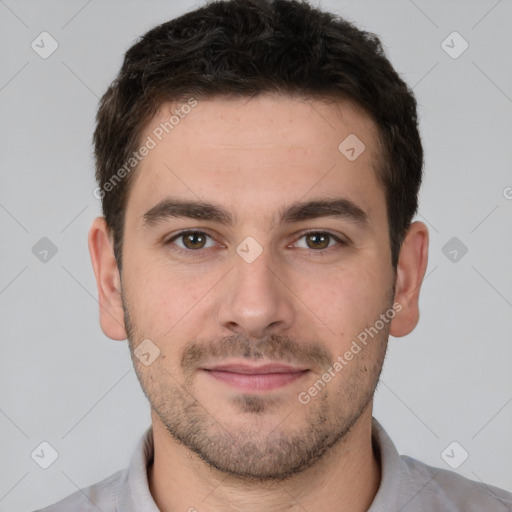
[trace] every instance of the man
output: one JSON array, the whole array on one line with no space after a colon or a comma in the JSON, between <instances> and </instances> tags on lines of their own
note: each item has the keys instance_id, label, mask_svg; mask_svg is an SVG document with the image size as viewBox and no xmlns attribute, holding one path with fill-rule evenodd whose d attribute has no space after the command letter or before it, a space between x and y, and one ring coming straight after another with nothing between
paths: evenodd
<instances>
[{"instance_id":1,"label":"man","mask_svg":"<svg viewBox=\"0 0 512 512\"><path fill-rule=\"evenodd\" d=\"M121 72L101 100L95 134L96 175L104 216L95 219L89 234L89 247L98 287L101 327L107 336L118 341L128 338L135 370L151 406L152 425L142 437L130 467L43 510L50 511L290 511L504 511L512 508L512 494L400 455L372 413L373 396L383 364L389 337L409 334L418 322L418 295L427 264L428 230L422 222L413 222L424 163L414 97L387 60L376 37L306 3L288 0L230 0L215 2L151 30L127 52Z\"/></svg>"}]
</instances>

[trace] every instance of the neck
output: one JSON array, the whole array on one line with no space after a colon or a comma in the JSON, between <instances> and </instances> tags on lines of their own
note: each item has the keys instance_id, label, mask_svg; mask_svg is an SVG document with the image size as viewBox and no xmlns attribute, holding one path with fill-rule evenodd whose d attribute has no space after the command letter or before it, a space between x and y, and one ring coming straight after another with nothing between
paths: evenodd
<instances>
[{"instance_id":1,"label":"neck","mask_svg":"<svg viewBox=\"0 0 512 512\"><path fill-rule=\"evenodd\" d=\"M371 403L346 435L310 468L281 482L259 483L243 481L211 468L195 454L172 438L165 429L156 415L152 412L154 448L154 462L148 469L148 477L151 493L159 509L163 512L178 510L193 512L237 511L254 512L264 510L270 512L301 512L309 510L364 512L368 510L377 492L380 482L380 466L373 452L371 437L372 407Z\"/></svg>"}]
</instances>

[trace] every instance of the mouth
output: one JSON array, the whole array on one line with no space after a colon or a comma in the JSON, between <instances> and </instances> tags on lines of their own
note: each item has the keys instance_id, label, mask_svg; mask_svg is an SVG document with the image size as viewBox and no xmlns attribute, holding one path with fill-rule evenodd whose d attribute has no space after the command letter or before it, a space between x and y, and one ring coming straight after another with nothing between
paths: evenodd
<instances>
[{"instance_id":1,"label":"mouth","mask_svg":"<svg viewBox=\"0 0 512 512\"><path fill-rule=\"evenodd\" d=\"M288 365L274 363L261 365L235 364L224 364L207 367L201 369L209 377L240 390L254 392L269 391L289 385L309 373L309 369L299 368Z\"/></svg>"}]
</instances>

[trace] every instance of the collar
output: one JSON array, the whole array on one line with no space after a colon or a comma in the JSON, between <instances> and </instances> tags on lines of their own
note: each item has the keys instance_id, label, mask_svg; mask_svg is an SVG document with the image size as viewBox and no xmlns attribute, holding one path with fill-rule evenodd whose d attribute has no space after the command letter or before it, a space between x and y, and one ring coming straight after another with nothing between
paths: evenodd
<instances>
[{"instance_id":1,"label":"collar","mask_svg":"<svg viewBox=\"0 0 512 512\"><path fill-rule=\"evenodd\" d=\"M153 432L152 426L149 426L140 438L128 468L124 473L117 490L116 503L116 512L137 512L143 510L147 512L160 512L150 492L147 474L147 467L152 462L154 453ZM372 417L372 446L381 466L381 481L376 496L367 512L388 512L398 509L398 502L401 491L401 482L402 462L394 444L378 421Z\"/></svg>"}]
</instances>

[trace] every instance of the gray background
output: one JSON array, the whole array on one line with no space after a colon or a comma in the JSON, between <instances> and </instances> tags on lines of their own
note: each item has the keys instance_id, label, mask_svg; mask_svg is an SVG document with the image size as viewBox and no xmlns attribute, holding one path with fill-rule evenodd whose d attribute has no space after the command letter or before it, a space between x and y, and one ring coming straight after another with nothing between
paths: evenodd
<instances>
[{"instance_id":1,"label":"gray background","mask_svg":"<svg viewBox=\"0 0 512 512\"><path fill-rule=\"evenodd\" d=\"M157 24L202 4L188 1L0 1L0 168L1 172L0 203L0 314L2 337L0 364L0 511L19 512L43 507L126 466L137 441L150 422L149 409L132 368L127 343L109 340L99 328L97 294L87 246L87 232L94 217L100 214L100 203L93 196L94 182L90 143L98 100L121 66L123 54L136 38ZM348 1L326 0L319 4L380 35L391 61L417 94L426 158L425 178L418 217L429 225L431 237L430 258L420 303L422 315L417 329L406 338L392 339L376 399L374 414L390 433L400 452L449 470L441 454L452 441L459 443L450 454L452 465L466 449L470 457L456 469L459 473L512 491L512 339L512 187L511 157L512 125L512 1ZM58 451L58 459L45 471L30 456L43 440ZM60 46L45 60L30 47L43 30L49 32ZM458 58L452 58L440 44L455 30L470 44ZM57 247L57 254L42 263L31 250L45 236ZM454 236L469 249L465 255L454 246L443 247ZM462 41L448 38L451 53L461 50Z\"/></svg>"}]
</instances>

